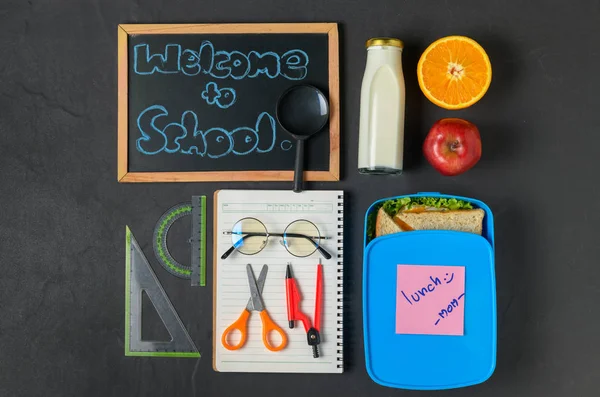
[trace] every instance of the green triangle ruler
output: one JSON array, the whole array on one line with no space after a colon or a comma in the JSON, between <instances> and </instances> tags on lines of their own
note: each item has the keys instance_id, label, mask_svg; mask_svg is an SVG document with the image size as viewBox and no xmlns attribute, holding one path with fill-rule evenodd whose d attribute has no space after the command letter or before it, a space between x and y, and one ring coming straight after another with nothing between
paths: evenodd
<instances>
[{"instance_id":1,"label":"green triangle ruler","mask_svg":"<svg viewBox=\"0 0 600 397\"><path fill-rule=\"evenodd\" d=\"M126 269L125 274L126 278L125 315L125 356L178 357L201 357L199 353L182 322L133 235L128 227L126 227ZM156 341L142 340L142 295L144 291L148 296L171 337L169 341Z\"/></svg>"}]
</instances>

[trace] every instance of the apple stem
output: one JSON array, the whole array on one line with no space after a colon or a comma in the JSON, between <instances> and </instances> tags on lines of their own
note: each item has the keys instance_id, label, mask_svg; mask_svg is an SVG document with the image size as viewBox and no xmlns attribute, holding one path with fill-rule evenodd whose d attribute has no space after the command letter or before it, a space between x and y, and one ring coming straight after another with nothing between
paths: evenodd
<instances>
[{"instance_id":1,"label":"apple stem","mask_svg":"<svg viewBox=\"0 0 600 397\"><path fill-rule=\"evenodd\" d=\"M452 151L456 151L456 148L457 150L460 146L460 143L458 141L454 141L450 146L450 148Z\"/></svg>"}]
</instances>

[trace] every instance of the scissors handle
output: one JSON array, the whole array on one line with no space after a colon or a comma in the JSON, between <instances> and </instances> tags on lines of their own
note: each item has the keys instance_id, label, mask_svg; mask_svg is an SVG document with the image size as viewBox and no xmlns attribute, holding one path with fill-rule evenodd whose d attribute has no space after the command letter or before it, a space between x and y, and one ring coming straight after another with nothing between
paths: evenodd
<instances>
[{"instance_id":1,"label":"scissors handle","mask_svg":"<svg viewBox=\"0 0 600 397\"><path fill-rule=\"evenodd\" d=\"M260 316L262 323L262 336L265 347L269 350L274 352L282 350L287 344L287 337L285 333L270 317L267 311L264 310L260 312ZM281 342L278 346L274 346L270 343L269 338L269 333L272 331L279 333L281 338Z\"/></svg>"},{"instance_id":2,"label":"scissors handle","mask_svg":"<svg viewBox=\"0 0 600 397\"><path fill-rule=\"evenodd\" d=\"M229 350L237 350L242 347L245 343L247 339L247 324L250 314L248 310L244 309L244 310L238 319L229 326L225 330L222 335L221 342L224 347ZM228 340L229 334L236 330L241 332L241 338L237 345L233 345L229 344Z\"/></svg>"}]
</instances>

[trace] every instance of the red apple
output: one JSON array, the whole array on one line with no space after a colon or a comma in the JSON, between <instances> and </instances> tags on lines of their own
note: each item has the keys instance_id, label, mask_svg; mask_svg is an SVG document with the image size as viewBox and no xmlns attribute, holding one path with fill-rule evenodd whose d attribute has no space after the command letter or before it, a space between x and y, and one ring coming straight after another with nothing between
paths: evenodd
<instances>
[{"instance_id":1,"label":"red apple","mask_svg":"<svg viewBox=\"0 0 600 397\"><path fill-rule=\"evenodd\" d=\"M482 152L481 139L478 128L472 122L457 118L447 118L437 121L431 128L423 144L423 151L426 158L433 167L443 175L448 176L458 175L470 169L479 161Z\"/></svg>"}]
</instances>

